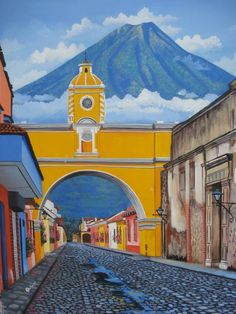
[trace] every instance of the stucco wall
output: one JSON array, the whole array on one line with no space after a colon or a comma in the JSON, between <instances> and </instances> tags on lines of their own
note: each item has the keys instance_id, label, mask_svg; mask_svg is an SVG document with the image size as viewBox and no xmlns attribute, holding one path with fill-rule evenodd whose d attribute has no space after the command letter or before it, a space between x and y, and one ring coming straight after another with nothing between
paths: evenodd
<instances>
[{"instance_id":1,"label":"stucco wall","mask_svg":"<svg viewBox=\"0 0 236 314\"><path fill-rule=\"evenodd\" d=\"M184 126L180 125L176 126L173 130L172 145L172 158L173 160L195 149L200 146L205 144L222 135L227 133L231 130L236 127L236 98L232 91L220 101L218 105L212 105L210 110L206 110L195 119L192 117L189 121L184 124Z\"/></svg>"},{"instance_id":2,"label":"stucco wall","mask_svg":"<svg viewBox=\"0 0 236 314\"><path fill-rule=\"evenodd\" d=\"M12 93L9 84L8 78L3 66L1 62L0 63L0 92L1 90L0 97L0 103L3 108L3 115L6 115L11 116L12 114ZM0 114L0 122L2 122L1 120L3 117L2 118Z\"/></svg>"},{"instance_id":3,"label":"stucco wall","mask_svg":"<svg viewBox=\"0 0 236 314\"><path fill-rule=\"evenodd\" d=\"M236 206L235 204L232 208L232 213L235 218L233 222L234 223L229 224L229 237L228 242L229 240L228 251L228 259L229 267L236 269ZM230 195L230 201L234 203L236 203L236 137L235 139L231 141L232 146L231 148L233 155L233 162L232 177L230 189L231 190Z\"/></svg>"}]
</instances>

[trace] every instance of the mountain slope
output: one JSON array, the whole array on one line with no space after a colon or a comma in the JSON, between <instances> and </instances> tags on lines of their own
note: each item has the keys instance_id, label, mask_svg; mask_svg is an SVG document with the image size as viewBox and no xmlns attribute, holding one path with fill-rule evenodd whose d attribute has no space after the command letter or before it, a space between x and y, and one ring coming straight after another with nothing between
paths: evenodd
<instances>
[{"instance_id":1,"label":"mountain slope","mask_svg":"<svg viewBox=\"0 0 236 314\"><path fill-rule=\"evenodd\" d=\"M220 95L227 89L229 83L234 77L222 69L199 57L187 52L180 47L153 23L145 23L134 26L128 24L114 31L86 50L90 60L93 64L93 71L102 79L106 86L106 97L110 97L114 95L123 98L126 94L130 94L136 97L145 88L151 91L158 91L163 98L169 99L175 96L182 90L193 93L201 97L209 93ZM58 97L62 95L67 89L71 79L78 73L78 65L83 59L83 53L81 53L48 74L32 83L16 91L22 94L27 94L33 96L47 94Z\"/></svg>"}]
</instances>

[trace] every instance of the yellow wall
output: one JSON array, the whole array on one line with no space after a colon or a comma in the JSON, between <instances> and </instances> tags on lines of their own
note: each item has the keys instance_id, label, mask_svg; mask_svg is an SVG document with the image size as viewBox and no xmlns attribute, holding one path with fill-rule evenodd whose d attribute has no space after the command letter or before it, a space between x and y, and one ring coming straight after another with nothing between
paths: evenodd
<instances>
[{"instance_id":1,"label":"yellow wall","mask_svg":"<svg viewBox=\"0 0 236 314\"><path fill-rule=\"evenodd\" d=\"M49 221L48 219L44 219L43 222L44 222L46 237L47 235L47 242L43 244L45 254L46 253L47 253L51 252L50 243L50 238L49 225Z\"/></svg>"},{"instance_id":2,"label":"yellow wall","mask_svg":"<svg viewBox=\"0 0 236 314\"><path fill-rule=\"evenodd\" d=\"M41 237L40 230L36 230L35 233L35 260L36 264L39 263L44 256L44 251L43 247L41 243Z\"/></svg>"},{"instance_id":3,"label":"yellow wall","mask_svg":"<svg viewBox=\"0 0 236 314\"><path fill-rule=\"evenodd\" d=\"M160 131L155 133L155 156L158 157L170 157L171 141L171 132L169 131Z\"/></svg>"},{"instance_id":4,"label":"yellow wall","mask_svg":"<svg viewBox=\"0 0 236 314\"><path fill-rule=\"evenodd\" d=\"M31 131L29 132L31 143L33 144L34 152L37 158L44 157L65 157L63 158L73 157L76 149L77 141L75 132L71 131L56 131L52 132L48 131Z\"/></svg>"},{"instance_id":5,"label":"yellow wall","mask_svg":"<svg viewBox=\"0 0 236 314\"><path fill-rule=\"evenodd\" d=\"M132 130L107 130L101 129L98 133L96 146L98 150L98 154L100 158L144 158L165 157L169 157L170 155L171 131L160 131L138 130L140 131ZM44 130L28 130L29 135L36 155L38 158L43 157L58 157L65 158L74 157L78 146L78 136L75 131L71 130L56 131Z\"/></svg>"},{"instance_id":6,"label":"yellow wall","mask_svg":"<svg viewBox=\"0 0 236 314\"><path fill-rule=\"evenodd\" d=\"M99 246L104 247L105 247L105 230L104 225L100 225L98 228L99 232ZM103 234L103 241L101 241L101 237Z\"/></svg>"},{"instance_id":7,"label":"yellow wall","mask_svg":"<svg viewBox=\"0 0 236 314\"><path fill-rule=\"evenodd\" d=\"M79 238L78 234L73 234L72 237L72 242L79 242ZM82 237L81 238L82 240Z\"/></svg>"},{"instance_id":8,"label":"yellow wall","mask_svg":"<svg viewBox=\"0 0 236 314\"><path fill-rule=\"evenodd\" d=\"M154 155L154 144L153 146L154 138L154 133L149 131L133 131L133 132L125 130L123 131L118 130L110 131L112 130L107 131L103 130L98 133L98 147L99 155L103 158L152 158Z\"/></svg>"},{"instance_id":9,"label":"yellow wall","mask_svg":"<svg viewBox=\"0 0 236 314\"><path fill-rule=\"evenodd\" d=\"M117 243L117 247L120 251L121 250L125 251L126 249L126 223L123 221L119 221L118 223L117 221L117 225L118 231L120 227L121 229L121 236L120 241L121 239L120 243Z\"/></svg>"}]
</instances>

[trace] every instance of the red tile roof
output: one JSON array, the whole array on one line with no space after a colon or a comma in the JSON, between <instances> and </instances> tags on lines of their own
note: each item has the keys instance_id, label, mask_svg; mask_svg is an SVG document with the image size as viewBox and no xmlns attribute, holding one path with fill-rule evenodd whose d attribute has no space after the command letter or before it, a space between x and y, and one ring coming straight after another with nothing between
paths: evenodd
<instances>
[{"instance_id":1,"label":"red tile roof","mask_svg":"<svg viewBox=\"0 0 236 314\"><path fill-rule=\"evenodd\" d=\"M85 221L89 221L94 220L97 218L93 217L83 217L84 222Z\"/></svg>"},{"instance_id":2,"label":"red tile roof","mask_svg":"<svg viewBox=\"0 0 236 314\"><path fill-rule=\"evenodd\" d=\"M127 208L123 215L123 217L132 216L130 215L135 215L136 213L136 212L133 206L132 206L128 208Z\"/></svg>"},{"instance_id":3,"label":"red tile roof","mask_svg":"<svg viewBox=\"0 0 236 314\"><path fill-rule=\"evenodd\" d=\"M13 125L14 124L6 123L0 123L0 134L26 134L26 130L21 127Z\"/></svg>"},{"instance_id":4,"label":"red tile roof","mask_svg":"<svg viewBox=\"0 0 236 314\"><path fill-rule=\"evenodd\" d=\"M124 212L125 211L120 212L107 219L108 223L117 222L117 221L121 221L123 220L123 216Z\"/></svg>"}]
</instances>

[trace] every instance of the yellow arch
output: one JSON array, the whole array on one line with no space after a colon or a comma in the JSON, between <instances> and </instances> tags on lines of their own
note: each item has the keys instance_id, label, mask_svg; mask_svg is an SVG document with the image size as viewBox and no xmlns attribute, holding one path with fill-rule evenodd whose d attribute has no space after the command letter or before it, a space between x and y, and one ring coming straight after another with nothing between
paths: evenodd
<instances>
[{"instance_id":1,"label":"yellow arch","mask_svg":"<svg viewBox=\"0 0 236 314\"><path fill-rule=\"evenodd\" d=\"M162 252L161 241L161 218L154 216L156 208L160 205L161 194L160 187L160 172L162 171L164 163L169 160L170 152L171 128L169 125L97 125L91 125L91 130L93 132L93 146L91 152L81 150L81 136L83 132L84 125L33 125L35 126L25 125L44 178L43 187L43 198L39 202L42 206L49 192L59 183L67 177L78 174L87 174L101 176L118 184L124 191L136 209L138 217L140 240L140 252L145 255L152 256L161 256ZM85 128L89 127L85 124Z\"/></svg>"}]
</instances>

